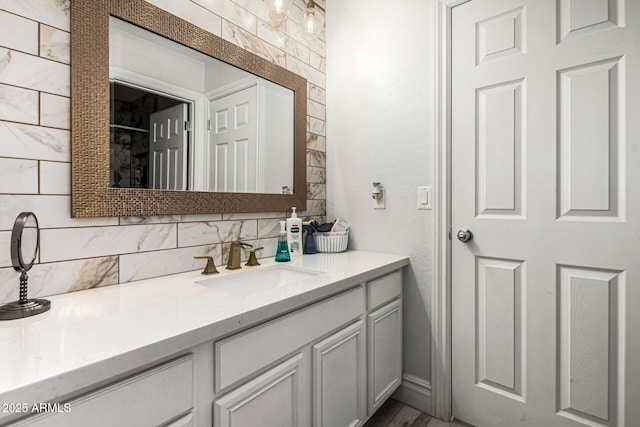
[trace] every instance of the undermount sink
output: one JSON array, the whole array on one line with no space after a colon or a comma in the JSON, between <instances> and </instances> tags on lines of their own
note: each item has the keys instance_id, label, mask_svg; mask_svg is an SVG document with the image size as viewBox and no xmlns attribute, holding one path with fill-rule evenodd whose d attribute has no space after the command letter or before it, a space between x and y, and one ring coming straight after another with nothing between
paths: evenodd
<instances>
[{"instance_id":1,"label":"undermount sink","mask_svg":"<svg viewBox=\"0 0 640 427\"><path fill-rule=\"evenodd\" d=\"M213 277L195 282L200 285L223 292L231 294L244 295L254 292L262 292L267 290L298 283L317 276L324 272L286 265L272 265L251 270L244 270L232 272L222 276Z\"/></svg>"}]
</instances>

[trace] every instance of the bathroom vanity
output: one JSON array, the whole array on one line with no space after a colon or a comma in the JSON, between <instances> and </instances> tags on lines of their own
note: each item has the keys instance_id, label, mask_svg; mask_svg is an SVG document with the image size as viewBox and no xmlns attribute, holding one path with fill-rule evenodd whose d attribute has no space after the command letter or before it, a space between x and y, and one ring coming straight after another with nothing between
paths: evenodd
<instances>
[{"instance_id":1,"label":"bathroom vanity","mask_svg":"<svg viewBox=\"0 0 640 427\"><path fill-rule=\"evenodd\" d=\"M365 422L400 384L402 375L402 270L409 262L407 257L355 251L338 254L317 254L281 264L265 262L260 266L208 276L192 272L51 297L52 310L37 317L0 323L0 425L25 426L147 425L178 426L357 426Z\"/></svg>"}]
</instances>

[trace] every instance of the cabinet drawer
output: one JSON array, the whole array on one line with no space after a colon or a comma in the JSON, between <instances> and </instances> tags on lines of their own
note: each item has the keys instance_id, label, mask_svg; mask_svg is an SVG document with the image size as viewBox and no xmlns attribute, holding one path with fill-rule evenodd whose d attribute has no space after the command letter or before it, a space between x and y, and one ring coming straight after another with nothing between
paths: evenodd
<instances>
[{"instance_id":1,"label":"cabinet drawer","mask_svg":"<svg viewBox=\"0 0 640 427\"><path fill-rule=\"evenodd\" d=\"M402 270L398 270L376 279L369 281L367 285L368 291L368 309L371 310L391 300L400 296L402 291Z\"/></svg>"},{"instance_id":2,"label":"cabinet drawer","mask_svg":"<svg viewBox=\"0 0 640 427\"><path fill-rule=\"evenodd\" d=\"M59 411L31 417L11 425L15 426L56 427L62 426L69 427L103 426L108 427L117 425L126 426L161 425L174 418L189 411L193 406L193 374L194 364L193 355L191 354L166 363L76 399L58 405Z\"/></svg>"},{"instance_id":3,"label":"cabinet drawer","mask_svg":"<svg viewBox=\"0 0 640 427\"><path fill-rule=\"evenodd\" d=\"M364 291L361 286L313 305L218 342L215 345L215 387L216 393L282 358L318 338L362 315L364 311Z\"/></svg>"}]
</instances>

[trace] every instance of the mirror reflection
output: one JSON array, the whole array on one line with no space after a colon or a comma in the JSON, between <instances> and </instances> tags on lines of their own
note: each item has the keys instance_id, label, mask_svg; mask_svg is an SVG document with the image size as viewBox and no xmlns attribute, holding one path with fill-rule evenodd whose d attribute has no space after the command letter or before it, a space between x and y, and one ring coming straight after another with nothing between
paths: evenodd
<instances>
[{"instance_id":1,"label":"mirror reflection","mask_svg":"<svg viewBox=\"0 0 640 427\"><path fill-rule=\"evenodd\" d=\"M30 214L25 221L21 236L21 243L19 249L20 251L21 263L24 269L28 270L34 262L37 254L38 246L38 225L34 215Z\"/></svg>"},{"instance_id":2,"label":"mirror reflection","mask_svg":"<svg viewBox=\"0 0 640 427\"><path fill-rule=\"evenodd\" d=\"M293 193L294 169L294 95L293 91L111 16L109 26L110 122L110 187L256 193Z\"/></svg>"}]
</instances>

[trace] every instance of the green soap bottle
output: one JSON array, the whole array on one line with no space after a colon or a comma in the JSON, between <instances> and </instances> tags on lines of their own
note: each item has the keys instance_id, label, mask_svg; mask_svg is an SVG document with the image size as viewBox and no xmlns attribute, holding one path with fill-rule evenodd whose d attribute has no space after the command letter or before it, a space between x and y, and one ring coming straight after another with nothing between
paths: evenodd
<instances>
[{"instance_id":1,"label":"green soap bottle","mask_svg":"<svg viewBox=\"0 0 640 427\"><path fill-rule=\"evenodd\" d=\"M278 243L275 258L275 262L287 262L291 260L288 244L287 238L287 234L285 228L285 221L280 221L280 231L278 237Z\"/></svg>"}]
</instances>

